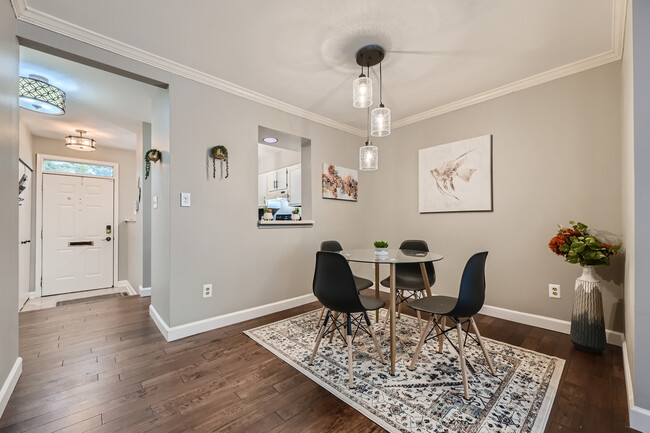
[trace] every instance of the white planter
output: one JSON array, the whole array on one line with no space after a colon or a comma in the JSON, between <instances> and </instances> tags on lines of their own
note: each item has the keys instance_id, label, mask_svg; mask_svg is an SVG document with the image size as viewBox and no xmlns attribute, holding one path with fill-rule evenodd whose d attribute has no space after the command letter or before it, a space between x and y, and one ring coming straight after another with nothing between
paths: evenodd
<instances>
[{"instance_id":1,"label":"white planter","mask_svg":"<svg viewBox=\"0 0 650 433\"><path fill-rule=\"evenodd\" d=\"M293 221L299 221L300 219L300 215L298 214L292 214L292 217L291 217Z\"/></svg>"},{"instance_id":2,"label":"white planter","mask_svg":"<svg viewBox=\"0 0 650 433\"><path fill-rule=\"evenodd\" d=\"M388 248L375 248L375 255L378 256L387 256L388 254Z\"/></svg>"},{"instance_id":3,"label":"white planter","mask_svg":"<svg viewBox=\"0 0 650 433\"><path fill-rule=\"evenodd\" d=\"M263 220L268 221L269 221L273 220L273 216L272 212L268 212L263 214Z\"/></svg>"}]
</instances>

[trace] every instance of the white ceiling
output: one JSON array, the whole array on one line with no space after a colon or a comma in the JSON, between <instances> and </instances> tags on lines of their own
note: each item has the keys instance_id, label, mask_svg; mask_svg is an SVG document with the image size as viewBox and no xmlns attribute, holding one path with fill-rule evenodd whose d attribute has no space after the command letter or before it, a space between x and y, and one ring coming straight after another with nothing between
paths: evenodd
<instances>
[{"instance_id":1,"label":"white ceiling","mask_svg":"<svg viewBox=\"0 0 650 433\"><path fill-rule=\"evenodd\" d=\"M48 78L49 82L65 91L66 95L66 113L61 116L43 114L24 109L20 109L20 117L32 134L45 137L63 140L65 136L78 134L74 130L79 129L88 131L85 135L96 140L98 147L105 146L135 150L137 142L137 133L141 130L143 121L151 122L152 97L155 87L84 65L24 47L20 47L20 76L35 74Z\"/></svg>"},{"instance_id":2,"label":"white ceiling","mask_svg":"<svg viewBox=\"0 0 650 433\"><path fill-rule=\"evenodd\" d=\"M533 1L511 0L412 0L404 3L391 0L362 0L339 2L316 0L258 0L183 2L167 0L88 0L81 2L62 0L23 0L14 2L18 18L108 49L258 101L363 135L365 130L365 111L353 108L351 102L351 82L360 72L353 55L365 44L379 44L389 51L382 65L384 78L384 104L392 109L394 125L404 125L422 118L602 64L620 58L625 0L555 0Z\"/></svg>"}]
</instances>

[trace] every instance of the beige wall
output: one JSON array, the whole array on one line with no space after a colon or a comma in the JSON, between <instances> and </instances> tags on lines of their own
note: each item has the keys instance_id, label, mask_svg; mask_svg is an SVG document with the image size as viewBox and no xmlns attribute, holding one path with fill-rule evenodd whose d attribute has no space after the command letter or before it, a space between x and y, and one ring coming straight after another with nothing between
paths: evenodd
<instances>
[{"instance_id":1,"label":"beige wall","mask_svg":"<svg viewBox=\"0 0 650 433\"><path fill-rule=\"evenodd\" d=\"M129 242L130 238L128 234L132 224L124 221L135 218L134 209L134 203L137 197L136 158L136 151L104 146L97 142L97 150L93 152L82 152L71 150L65 147L63 139L54 139L37 136L33 136L33 146L34 162L36 154L42 154L100 161L117 162L119 166L119 181L118 198L119 202L118 231L119 244L118 259L118 280L127 280L129 273L129 267L134 265L129 256L130 247ZM131 285L137 290L138 281L130 281Z\"/></svg>"},{"instance_id":2,"label":"beige wall","mask_svg":"<svg viewBox=\"0 0 650 433\"><path fill-rule=\"evenodd\" d=\"M15 35L16 29L16 22L10 2L0 2L0 75L0 201L2 205L0 213L0 372L0 390L8 383L9 375L17 360L18 356L18 250L19 243L18 230L18 209L17 191L19 147L18 100L17 96L19 68L18 60L19 56L18 45ZM0 417L5 407L0 406Z\"/></svg>"},{"instance_id":3,"label":"beige wall","mask_svg":"<svg viewBox=\"0 0 650 433\"><path fill-rule=\"evenodd\" d=\"M620 64L614 63L551 82L395 130L388 138L374 140L379 147L380 170L372 174L376 179L363 192L371 204L367 214L371 219L369 238L383 239L396 246L405 238L425 239L432 250L443 254L446 258L436 266L438 277L434 292L451 295L457 293L461 271L472 253L483 250L490 251L487 263L487 304L498 307L570 321L575 280L581 273L579 266L566 263L547 248L548 242L555 234L558 222L567 225L569 220L581 221L595 228L621 233L620 108ZM493 212L418 214L418 149L488 134L493 134ZM603 293L606 327L623 331L623 257L615 257L611 267L599 267ZM548 283L561 283L562 299L551 299L548 295Z\"/></svg>"}]
</instances>

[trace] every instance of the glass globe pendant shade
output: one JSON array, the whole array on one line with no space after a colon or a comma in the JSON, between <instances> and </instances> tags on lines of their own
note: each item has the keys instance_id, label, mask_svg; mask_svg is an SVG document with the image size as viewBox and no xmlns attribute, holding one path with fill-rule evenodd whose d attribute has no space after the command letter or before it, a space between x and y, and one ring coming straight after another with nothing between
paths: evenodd
<instances>
[{"instance_id":1,"label":"glass globe pendant shade","mask_svg":"<svg viewBox=\"0 0 650 433\"><path fill-rule=\"evenodd\" d=\"M378 169L378 147L371 144L367 144L360 147L359 156L359 167L361 171L372 171Z\"/></svg>"},{"instance_id":2,"label":"glass globe pendant shade","mask_svg":"<svg viewBox=\"0 0 650 433\"><path fill-rule=\"evenodd\" d=\"M377 137L388 136L391 132L391 112L389 108L385 108L382 103L378 108L373 109L371 113L371 135Z\"/></svg>"},{"instance_id":3,"label":"glass globe pendant shade","mask_svg":"<svg viewBox=\"0 0 650 433\"><path fill-rule=\"evenodd\" d=\"M353 106L357 108L364 108L369 107L372 103L372 80L368 77L362 74L358 78L354 80L353 85Z\"/></svg>"}]
</instances>

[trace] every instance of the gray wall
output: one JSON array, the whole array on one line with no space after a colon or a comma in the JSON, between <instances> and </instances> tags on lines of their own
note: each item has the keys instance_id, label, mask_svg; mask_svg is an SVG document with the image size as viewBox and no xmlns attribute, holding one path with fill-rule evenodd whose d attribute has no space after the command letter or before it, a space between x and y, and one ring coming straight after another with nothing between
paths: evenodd
<instances>
[{"instance_id":1,"label":"gray wall","mask_svg":"<svg viewBox=\"0 0 650 433\"><path fill-rule=\"evenodd\" d=\"M155 95L152 102L153 111L151 137L151 147L162 152L162 160L151 164L150 176L146 181L150 186L151 196L157 198L158 207L151 209L151 303L164 321L169 325L171 312L170 299L170 275L172 271L170 267L170 241L171 233L170 210L170 152L169 137L170 133L169 116L169 92L165 90L158 90Z\"/></svg>"},{"instance_id":2,"label":"gray wall","mask_svg":"<svg viewBox=\"0 0 650 433\"><path fill-rule=\"evenodd\" d=\"M635 230L636 244L640 246L636 251L635 281L634 317L635 341L634 363L636 367L634 377L635 405L650 410L650 369L646 367L650 364L650 338L648 332L650 328L650 266L650 251L646 246L650 241L650 174L647 167L650 163L650 96L650 27L646 24L650 23L650 1L635 1L633 13L634 67L634 120L635 204Z\"/></svg>"},{"instance_id":3,"label":"gray wall","mask_svg":"<svg viewBox=\"0 0 650 433\"><path fill-rule=\"evenodd\" d=\"M461 272L470 254L488 249L486 304L513 310L565 320L570 320L575 280L581 273L580 266L568 264L549 250L547 244L556 232L558 223L566 225L570 219L581 221L593 227L621 233L620 200L620 124L619 63L613 63L395 130L388 138L374 140L379 147L380 170L374 173L376 180L371 183L370 239L383 239L396 246L405 238L424 238L432 250L444 254L445 259L436 265L438 276L434 292L445 294L457 294ZM418 214L418 149L488 134L493 134L493 190L494 212ZM609 329L623 331L622 284L624 258L620 256L613 260L612 266L597 268L602 282L606 324ZM548 298L548 283L561 283L562 299Z\"/></svg>"},{"instance_id":4,"label":"gray wall","mask_svg":"<svg viewBox=\"0 0 650 433\"><path fill-rule=\"evenodd\" d=\"M151 123L143 122L142 131L142 146L139 147L138 163L139 172L138 176L141 177L142 193L140 208L140 215L139 219L142 244L142 259L141 257L142 266L141 285L145 288L151 288L151 188L151 182L144 179L144 163L143 156L151 148L151 139L152 128Z\"/></svg>"},{"instance_id":5,"label":"gray wall","mask_svg":"<svg viewBox=\"0 0 650 433\"><path fill-rule=\"evenodd\" d=\"M118 191L119 209L118 224L119 228L118 235L119 239L118 264L118 280L127 280L130 271L129 267L134 265L129 255L129 231L133 223L126 223L125 219L134 219L134 203L137 197L136 188L137 181L136 176L136 151L103 146L98 142L96 152L81 152L69 149L65 147L63 139L54 139L37 136L33 136L33 145L34 159L36 154L43 154L100 161L117 162L119 166L119 187ZM130 282L133 287L137 289L137 282Z\"/></svg>"},{"instance_id":6,"label":"gray wall","mask_svg":"<svg viewBox=\"0 0 650 433\"><path fill-rule=\"evenodd\" d=\"M18 99L17 95L19 68L19 57L18 44L15 36L16 22L10 2L0 2L0 74L0 202L2 206L0 213L0 273L0 349L0 389L5 382L18 357L18 219L18 208L17 191L19 150L18 145L19 130L18 121Z\"/></svg>"},{"instance_id":7,"label":"gray wall","mask_svg":"<svg viewBox=\"0 0 650 433\"><path fill-rule=\"evenodd\" d=\"M635 252L634 205L635 194L634 147L634 108L633 57L634 50L633 43L632 1L628 2L626 21L623 58L621 64L621 145L622 157L621 174L622 178L621 191L623 236L624 248L626 257L624 282L625 328L626 347L631 376L633 379L635 375L634 357L635 353L635 329L634 325L635 317L634 313L635 307L634 293L635 289L635 266L636 256Z\"/></svg>"}]
</instances>

